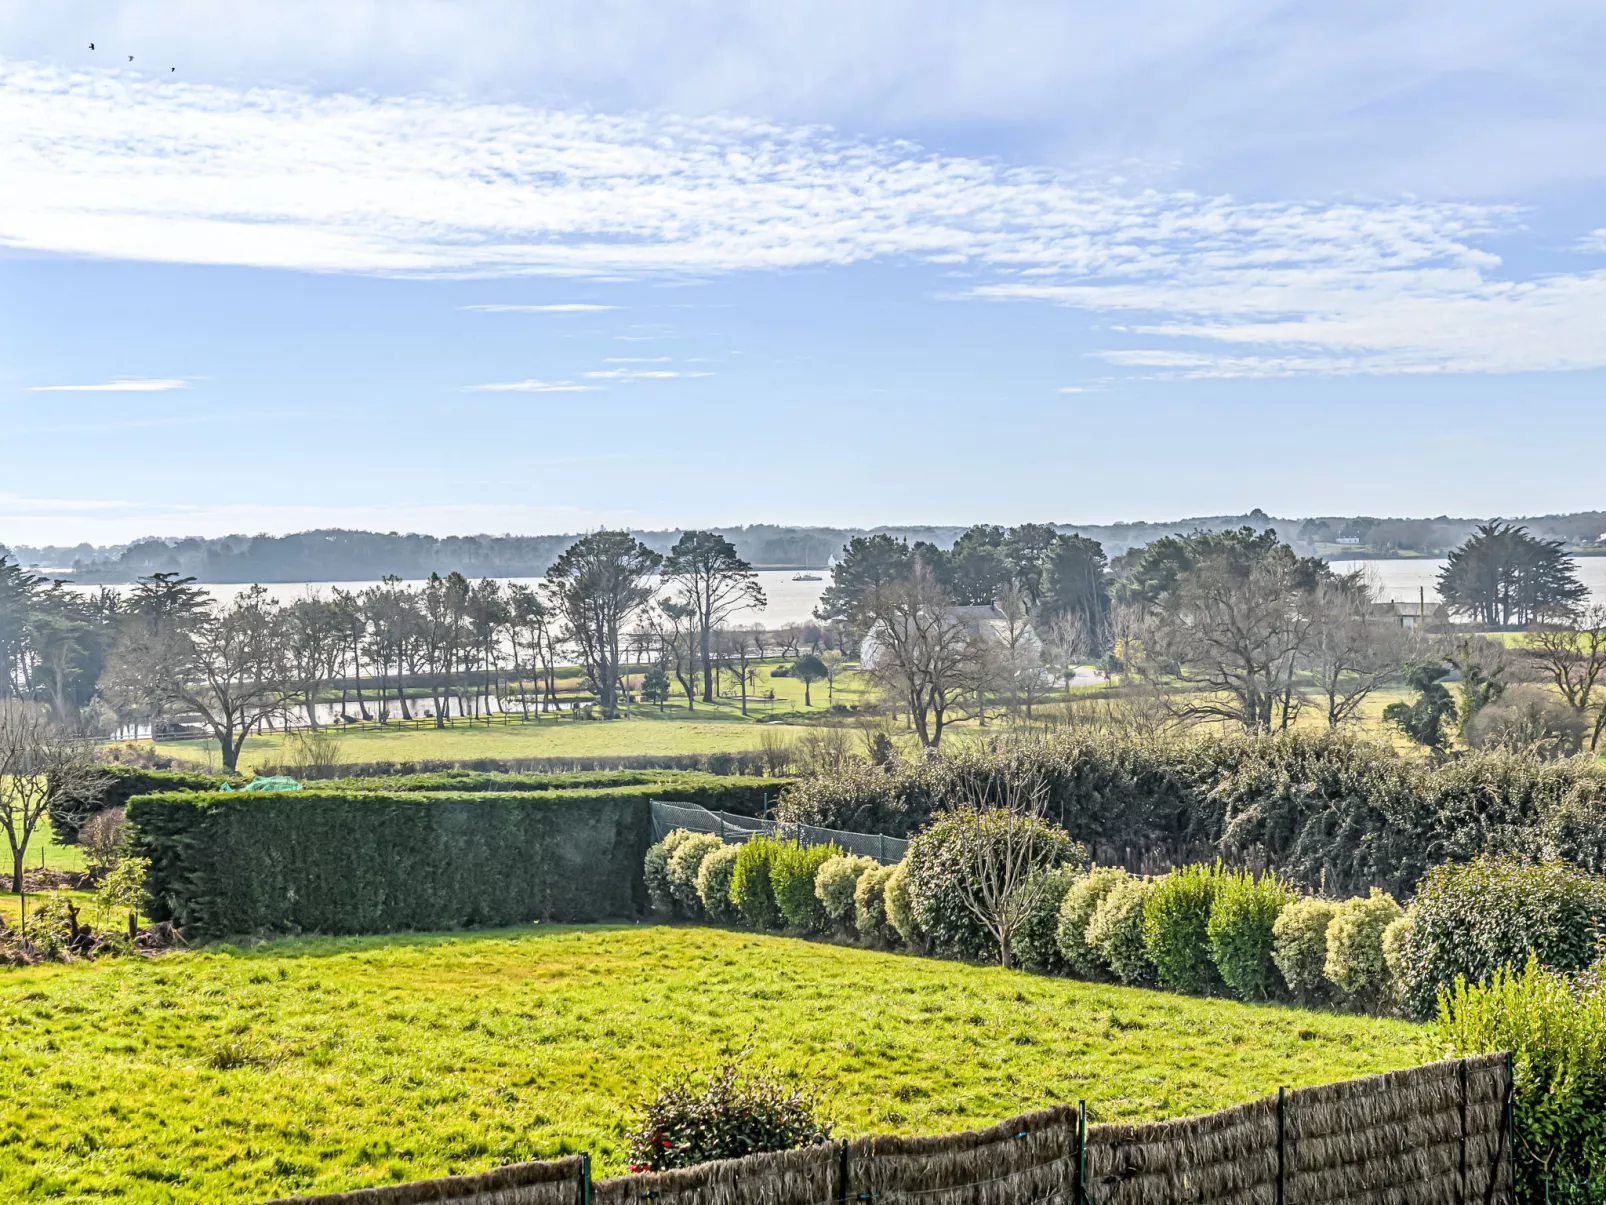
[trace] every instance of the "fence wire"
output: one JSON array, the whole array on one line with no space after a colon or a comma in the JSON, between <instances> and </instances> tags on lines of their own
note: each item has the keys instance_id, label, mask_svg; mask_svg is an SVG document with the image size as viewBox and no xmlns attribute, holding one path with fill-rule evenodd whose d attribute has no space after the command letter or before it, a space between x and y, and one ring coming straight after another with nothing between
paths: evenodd
<instances>
[{"instance_id":1,"label":"fence wire","mask_svg":"<svg viewBox=\"0 0 1606 1205\"><path fill-rule=\"evenodd\" d=\"M869 857L886 866L902 861L908 846L907 840L880 834L857 833L802 824L781 822L709 810L695 804L650 800L654 841L661 840L672 830L683 829L714 834L731 843L744 843L758 835L770 836L808 846L835 844L846 852Z\"/></svg>"}]
</instances>

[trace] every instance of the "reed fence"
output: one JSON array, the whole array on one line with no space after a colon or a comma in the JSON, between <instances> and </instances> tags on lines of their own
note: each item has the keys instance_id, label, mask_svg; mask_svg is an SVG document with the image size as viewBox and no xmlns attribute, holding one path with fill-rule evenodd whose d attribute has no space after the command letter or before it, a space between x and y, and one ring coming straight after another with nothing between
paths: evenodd
<instances>
[{"instance_id":1,"label":"reed fence","mask_svg":"<svg viewBox=\"0 0 1606 1205\"><path fill-rule=\"evenodd\" d=\"M986 1129L933 1137L881 1136L705 1164L687 1169L592 1180L590 1156L517 1165L485 1173L283 1200L268 1205L415 1205L422 1202L466 1201L481 1205L1509 1205L1513 1198L1511 1143L1513 1088L1509 1056L1494 1054L1291 1091L1206 1115L1142 1124L1088 1124L1085 1106L1057 1106L1009 1119Z\"/></svg>"}]
</instances>

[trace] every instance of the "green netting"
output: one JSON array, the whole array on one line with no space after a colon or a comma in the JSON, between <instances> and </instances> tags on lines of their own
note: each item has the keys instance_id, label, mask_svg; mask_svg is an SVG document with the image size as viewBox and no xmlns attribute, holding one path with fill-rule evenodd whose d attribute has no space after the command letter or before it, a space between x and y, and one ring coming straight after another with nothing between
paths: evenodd
<instances>
[{"instance_id":1,"label":"green netting","mask_svg":"<svg viewBox=\"0 0 1606 1205\"><path fill-rule=\"evenodd\" d=\"M244 791L263 792L296 791L302 789L302 784L288 776L256 776L250 783L237 788L224 783L221 789L225 791Z\"/></svg>"}]
</instances>

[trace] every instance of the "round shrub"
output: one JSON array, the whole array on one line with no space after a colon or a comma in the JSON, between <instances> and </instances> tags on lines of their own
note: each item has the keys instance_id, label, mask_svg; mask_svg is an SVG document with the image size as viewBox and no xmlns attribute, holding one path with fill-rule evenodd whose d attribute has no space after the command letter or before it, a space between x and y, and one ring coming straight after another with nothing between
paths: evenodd
<instances>
[{"instance_id":1,"label":"round shrub","mask_svg":"<svg viewBox=\"0 0 1606 1205\"><path fill-rule=\"evenodd\" d=\"M1242 1000L1267 999L1282 986L1273 957L1275 926L1281 912L1296 897L1294 892L1269 872L1257 877L1244 870L1218 874L1208 926L1210 955L1224 984Z\"/></svg>"},{"instance_id":2,"label":"round shrub","mask_svg":"<svg viewBox=\"0 0 1606 1205\"><path fill-rule=\"evenodd\" d=\"M854 926L860 937L865 941L880 945L889 945L896 937L896 931L888 920L886 900L886 886L895 868L890 866L875 866L861 875L856 886L854 900Z\"/></svg>"},{"instance_id":3,"label":"round shrub","mask_svg":"<svg viewBox=\"0 0 1606 1205\"><path fill-rule=\"evenodd\" d=\"M815 892L830 922L844 932L855 932L855 908L856 894L860 878L878 865L872 858L843 854L829 859L820 865L815 877Z\"/></svg>"},{"instance_id":4,"label":"round shrub","mask_svg":"<svg viewBox=\"0 0 1606 1205\"><path fill-rule=\"evenodd\" d=\"M1127 871L1118 867L1095 867L1067 890L1058 919L1056 941L1065 964L1073 974L1089 977L1109 974L1110 968L1096 948L1086 941L1089 924L1096 909L1111 889L1128 878Z\"/></svg>"},{"instance_id":5,"label":"round shrub","mask_svg":"<svg viewBox=\"0 0 1606 1205\"><path fill-rule=\"evenodd\" d=\"M781 843L766 837L754 837L742 846L733 868L729 896L744 922L757 929L781 928L782 918L775 900L771 879L772 866L782 847Z\"/></svg>"},{"instance_id":6,"label":"round shrub","mask_svg":"<svg viewBox=\"0 0 1606 1205\"><path fill-rule=\"evenodd\" d=\"M1328 901L1306 896L1287 904L1280 912L1273 926L1273 942L1272 959L1285 984L1297 1000L1306 1003L1317 1001L1325 994L1327 987L1324 971L1327 954L1327 932L1335 907Z\"/></svg>"},{"instance_id":7,"label":"round shrub","mask_svg":"<svg viewBox=\"0 0 1606 1205\"><path fill-rule=\"evenodd\" d=\"M826 862L840 855L842 851L834 845L804 846L787 843L781 846L771 865L771 881L776 905L789 927L806 932L823 932L828 924L826 911L815 891L815 877L820 867Z\"/></svg>"},{"instance_id":8,"label":"round shrub","mask_svg":"<svg viewBox=\"0 0 1606 1205\"><path fill-rule=\"evenodd\" d=\"M1088 925L1085 941L1098 952L1118 980L1128 985L1145 985L1154 982L1154 967L1149 957L1144 938L1145 903L1152 885L1147 881L1128 876L1113 886L1099 903Z\"/></svg>"},{"instance_id":9,"label":"round shrub","mask_svg":"<svg viewBox=\"0 0 1606 1205\"><path fill-rule=\"evenodd\" d=\"M701 915L703 910L696 879L702 862L707 855L723 847L724 843L717 835L699 833L681 842L667 860L667 874L669 892L684 916L693 917Z\"/></svg>"},{"instance_id":10,"label":"round shrub","mask_svg":"<svg viewBox=\"0 0 1606 1205\"><path fill-rule=\"evenodd\" d=\"M1327 929L1327 947L1324 971L1326 978L1353 1003L1363 1007L1375 1006L1386 997L1389 982L1388 969L1383 956L1382 938L1384 930L1403 913L1393 897L1374 887L1368 896L1349 899L1336 906Z\"/></svg>"},{"instance_id":11,"label":"round shrub","mask_svg":"<svg viewBox=\"0 0 1606 1205\"><path fill-rule=\"evenodd\" d=\"M762 1152L788 1150L830 1141L831 1125L821 1116L817 1095L803 1088L785 1085L778 1074L767 1069L745 1076L733 1062L700 1083L687 1072L665 1084L644 1108L627 1138L630 1171L662 1171Z\"/></svg>"},{"instance_id":12,"label":"round shrub","mask_svg":"<svg viewBox=\"0 0 1606 1205\"><path fill-rule=\"evenodd\" d=\"M1022 969L1036 973L1063 973L1067 968L1058 944L1060 913L1067 894L1083 874L1082 866L1078 864L1057 867L1042 874L1041 891L1021 926L1011 937L1012 963Z\"/></svg>"},{"instance_id":13,"label":"round shrub","mask_svg":"<svg viewBox=\"0 0 1606 1205\"><path fill-rule=\"evenodd\" d=\"M909 883L908 863L906 858L895 865L885 881L884 889L885 911L888 922L907 946L915 950L924 949L924 937L915 910Z\"/></svg>"},{"instance_id":14,"label":"round shrub","mask_svg":"<svg viewBox=\"0 0 1606 1205\"><path fill-rule=\"evenodd\" d=\"M1391 985L1398 992L1402 990L1406 968L1407 948L1411 926L1409 914L1397 918L1384 929L1381 940L1382 954Z\"/></svg>"},{"instance_id":15,"label":"round shrub","mask_svg":"<svg viewBox=\"0 0 1606 1205\"><path fill-rule=\"evenodd\" d=\"M946 813L911 841L907 856L909 887L918 925L938 951L965 958L1000 958L999 940L971 904L980 904L984 875L991 876L994 891L1006 881L1001 850L1007 842L1034 868L1045 871L1068 861L1077 850L1064 831L1044 821L1002 809L959 808Z\"/></svg>"},{"instance_id":16,"label":"round shrub","mask_svg":"<svg viewBox=\"0 0 1606 1205\"><path fill-rule=\"evenodd\" d=\"M736 863L741 851L741 846L730 844L711 852L702 860L697 879L697 889L705 914L715 922L729 922L738 919L739 914L731 898L731 885Z\"/></svg>"},{"instance_id":17,"label":"round shrub","mask_svg":"<svg viewBox=\"0 0 1606 1205\"><path fill-rule=\"evenodd\" d=\"M644 860L644 880L653 911L672 916L676 911L676 902L670 886L668 870L668 860L683 842L697 835L690 830L678 829L672 831L661 841L648 848Z\"/></svg>"},{"instance_id":18,"label":"round shrub","mask_svg":"<svg viewBox=\"0 0 1606 1205\"><path fill-rule=\"evenodd\" d=\"M1215 869L1206 865L1190 865L1173 870L1153 883L1144 906L1144 943L1160 985L1175 991L1199 994L1209 991L1220 983L1211 955L1208 927L1216 888Z\"/></svg>"},{"instance_id":19,"label":"round shrub","mask_svg":"<svg viewBox=\"0 0 1606 1205\"><path fill-rule=\"evenodd\" d=\"M1402 959L1401 997L1408 1014L1421 1020L1434 1016L1439 990L1449 988L1459 975L1474 983L1489 980L1500 967L1523 968L1531 950L1541 966L1569 973L1593 966L1606 928L1606 881L1557 861L1528 866L1512 859L1481 857L1470 862L1437 866L1424 877L1408 911L1411 923Z\"/></svg>"}]
</instances>

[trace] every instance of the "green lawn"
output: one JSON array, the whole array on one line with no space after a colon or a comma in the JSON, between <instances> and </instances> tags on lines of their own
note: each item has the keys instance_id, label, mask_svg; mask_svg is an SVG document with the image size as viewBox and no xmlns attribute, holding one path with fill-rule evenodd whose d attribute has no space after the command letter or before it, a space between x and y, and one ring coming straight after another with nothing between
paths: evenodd
<instances>
[{"instance_id":1,"label":"green lawn","mask_svg":"<svg viewBox=\"0 0 1606 1205\"><path fill-rule=\"evenodd\" d=\"M217 947L141 962L129 960L0 972L0 1035L5 1083L0 1114L0 1200L225 1202L415 1178L591 1149L601 1174L622 1171L622 1136L633 1105L681 1061L701 1068L750 1040L758 1055L826 1086L839 1133L935 1133L988 1123L1049 1102L1087 1098L1095 1120L1166 1117L1213 1109L1275 1090L1409 1065L1429 1055L1426 1030L1399 1022L1195 999L717 929L643 925L336 940L285 940L247 950Z\"/></svg>"},{"instance_id":2,"label":"green lawn","mask_svg":"<svg viewBox=\"0 0 1606 1205\"><path fill-rule=\"evenodd\" d=\"M582 720L567 714L531 724L413 728L391 731L368 729L341 734L341 760L349 762L653 755L748 751L759 747L761 724L790 733L828 716L833 693L824 680L812 684L810 705L805 706L803 684L794 678L770 678L775 662L760 666L750 693L747 717L741 714L739 697L726 694L710 705L697 700L689 711L683 694L677 693L663 710L637 702L630 707L630 717L609 722ZM282 763L284 739L276 734L249 737L240 756L240 770ZM213 741L162 742L158 750L164 755L194 765L218 765L217 744ZM861 673L840 672L834 692L835 702L854 707L870 699L869 683ZM731 689L730 675L724 676L725 690ZM774 689L774 702L762 696Z\"/></svg>"}]
</instances>

